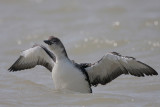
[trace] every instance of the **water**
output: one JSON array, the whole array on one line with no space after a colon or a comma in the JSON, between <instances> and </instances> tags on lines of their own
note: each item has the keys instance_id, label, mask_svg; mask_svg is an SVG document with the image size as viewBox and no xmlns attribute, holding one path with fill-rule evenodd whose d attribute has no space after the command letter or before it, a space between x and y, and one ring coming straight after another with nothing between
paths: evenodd
<instances>
[{"instance_id":1,"label":"water","mask_svg":"<svg viewBox=\"0 0 160 107\"><path fill-rule=\"evenodd\" d=\"M0 59L0 107L15 107L19 106L26 107L30 106L31 107L52 107L54 106L59 107L63 106L76 107L89 107L105 106L113 107L117 106L122 107L143 107L141 106L150 107L159 107L160 103L160 80L159 76L155 76L142 78L122 75L110 83L104 86L99 85L99 86L93 89L93 94L84 94L68 92L58 92L54 90L54 85L51 77L51 73L46 70L45 68L38 66L36 68L19 72L10 73L7 70L18 57L21 51L31 47L35 43L44 44L43 40L48 38L48 36L53 35L59 37L64 43L70 58L75 60L77 62L94 62L98 60L107 52L116 51L124 55L130 55L150 65L160 73L160 17L160 0L152 0L148 1L144 0L116 0L112 1L108 0L62 0L0 0Z\"/></svg>"}]
</instances>

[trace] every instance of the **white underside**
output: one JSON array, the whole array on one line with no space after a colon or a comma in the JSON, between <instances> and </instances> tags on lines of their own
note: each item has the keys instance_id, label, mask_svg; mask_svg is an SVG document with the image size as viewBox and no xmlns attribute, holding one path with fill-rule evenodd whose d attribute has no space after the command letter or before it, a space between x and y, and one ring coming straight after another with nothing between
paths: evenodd
<instances>
[{"instance_id":1,"label":"white underside","mask_svg":"<svg viewBox=\"0 0 160 107\"><path fill-rule=\"evenodd\" d=\"M57 90L63 90L65 89L74 91L84 93L89 93L90 91L89 85L87 81L86 82L84 74L71 63L68 59L66 59L62 60L64 61L60 60L57 62L56 62L54 67L52 71L52 76L54 83L56 91Z\"/></svg>"}]
</instances>

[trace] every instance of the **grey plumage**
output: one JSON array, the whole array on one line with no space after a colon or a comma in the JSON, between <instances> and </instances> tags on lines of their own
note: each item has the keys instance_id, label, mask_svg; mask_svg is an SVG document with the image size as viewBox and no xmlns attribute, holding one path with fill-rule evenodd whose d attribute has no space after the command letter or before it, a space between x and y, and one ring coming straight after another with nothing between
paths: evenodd
<instances>
[{"instance_id":1,"label":"grey plumage","mask_svg":"<svg viewBox=\"0 0 160 107\"><path fill-rule=\"evenodd\" d=\"M54 54L52 53L43 46L41 45L34 45L33 47L28 49L28 50L23 51L20 56L15 62L8 70L12 72L17 71L28 69L35 67L37 65L41 65L48 69L51 72L54 65L53 62L54 61L56 60Z\"/></svg>"},{"instance_id":2,"label":"grey plumage","mask_svg":"<svg viewBox=\"0 0 160 107\"><path fill-rule=\"evenodd\" d=\"M91 64L92 63L83 63L79 64L74 61L71 61L68 57L67 53L64 47L64 46L58 38L51 36L49 39L44 41L46 43L51 47L54 52L54 54L51 52L45 47L41 45L34 45L33 47L26 50L22 52L20 56L15 62L8 70L14 72L14 71L18 71L35 67L37 65L41 65L48 69L51 73L55 64L57 64L56 61L60 61L57 59L61 57L65 59L69 62L64 62L63 64L67 63L72 62L70 67L71 69L73 65L77 69L75 69L68 75L76 73L73 71L77 70L82 72L77 75L77 78L79 74L80 74L80 76L86 80L86 81L81 84L81 85L87 82L87 88L76 86L83 90L84 89L88 92L92 92L91 86L96 86L100 84L104 85L110 82L119 76L123 74L130 74L134 76L141 77L147 76L158 75L158 74L153 68L146 64L140 61L136 60L136 58L128 56L123 56L120 54L116 52L107 53L107 54L103 56L100 60L95 63ZM76 83L84 79L81 79L81 77L78 81L74 82L74 86L78 84ZM65 69L65 66L62 71L66 70L71 71L70 69ZM59 64L60 69L62 64ZM57 78L56 81L60 79L58 78ZM55 51L57 52L55 55ZM58 71L60 70L55 71L58 72ZM67 72L62 72L65 73ZM64 78L59 78L62 79Z\"/></svg>"},{"instance_id":3,"label":"grey plumage","mask_svg":"<svg viewBox=\"0 0 160 107\"><path fill-rule=\"evenodd\" d=\"M110 82L119 76L123 74L130 74L134 76L141 77L147 76L158 75L158 74L154 69L149 66L148 65L136 60L135 58L127 56L123 56L116 52L112 52L107 54L102 58L102 59L97 62L93 64L84 64L88 66L86 66L86 70L88 74L90 79L91 85L96 86L99 84L105 85L106 84Z\"/></svg>"}]
</instances>

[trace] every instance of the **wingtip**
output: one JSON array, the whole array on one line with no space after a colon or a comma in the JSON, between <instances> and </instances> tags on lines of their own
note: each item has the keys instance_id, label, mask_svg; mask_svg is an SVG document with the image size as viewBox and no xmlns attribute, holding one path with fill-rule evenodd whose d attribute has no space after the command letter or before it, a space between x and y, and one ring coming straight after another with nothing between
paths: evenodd
<instances>
[{"instance_id":1,"label":"wingtip","mask_svg":"<svg viewBox=\"0 0 160 107\"><path fill-rule=\"evenodd\" d=\"M19 71L13 66L12 66L7 70L10 72L14 72Z\"/></svg>"},{"instance_id":2,"label":"wingtip","mask_svg":"<svg viewBox=\"0 0 160 107\"><path fill-rule=\"evenodd\" d=\"M140 61L136 61L144 65L148 68L148 72L144 75L151 76L156 75L154 76L158 75L158 73L155 69L148 65Z\"/></svg>"},{"instance_id":3,"label":"wingtip","mask_svg":"<svg viewBox=\"0 0 160 107\"><path fill-rule=\"evenodd\" d=\"M145 73L145 76L157 76L158 75L158 71L157 73L152 67L152 71L151 69L150 72Z\"/></svg>"},{"instance_id":4,"label":"wingtip","mask_svg":"<svg viewBox=\"0 0 160 107\"><path fill-rule=\"evenodd\" d=\"M10 72L14 72L14 71L13 67L11 67L7 70Z\"/></svg>"},{"instance_id":5,"label":"wingtip","mask_svg":"<svg viewBox=\"0 0 160 107\"><path fill-rule=\"evenodd\" d=\"M157 76L158 74L158 72L154 69L150 67L150 69L152 70L151 74L152 73L151 77L153 75Z\"/></svg>"},{"instance_id":6,"label":"wingtip","mask_svg":"<svg viewBox=\"0 0 160 107\"><path fill-rule=\"evenodd\" d=\"M153 75L158 75L158 72L154 71Z\"/></svg>"}]
</instances>

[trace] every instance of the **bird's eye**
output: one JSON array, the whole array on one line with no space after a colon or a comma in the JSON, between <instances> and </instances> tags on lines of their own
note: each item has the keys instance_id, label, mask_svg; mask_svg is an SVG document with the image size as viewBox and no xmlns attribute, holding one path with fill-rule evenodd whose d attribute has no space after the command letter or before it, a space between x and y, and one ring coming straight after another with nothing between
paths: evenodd
<instances>
[{"instance_id":1,"label":"bird's eye","mask_svg":"<svg viewBox=\"0 0 160 107\"><path fill-rule=\"evenodd\" d=\"M56 44L57 44L57 41L54 41L51 43Z\"/></svg>"}]
</instances>

